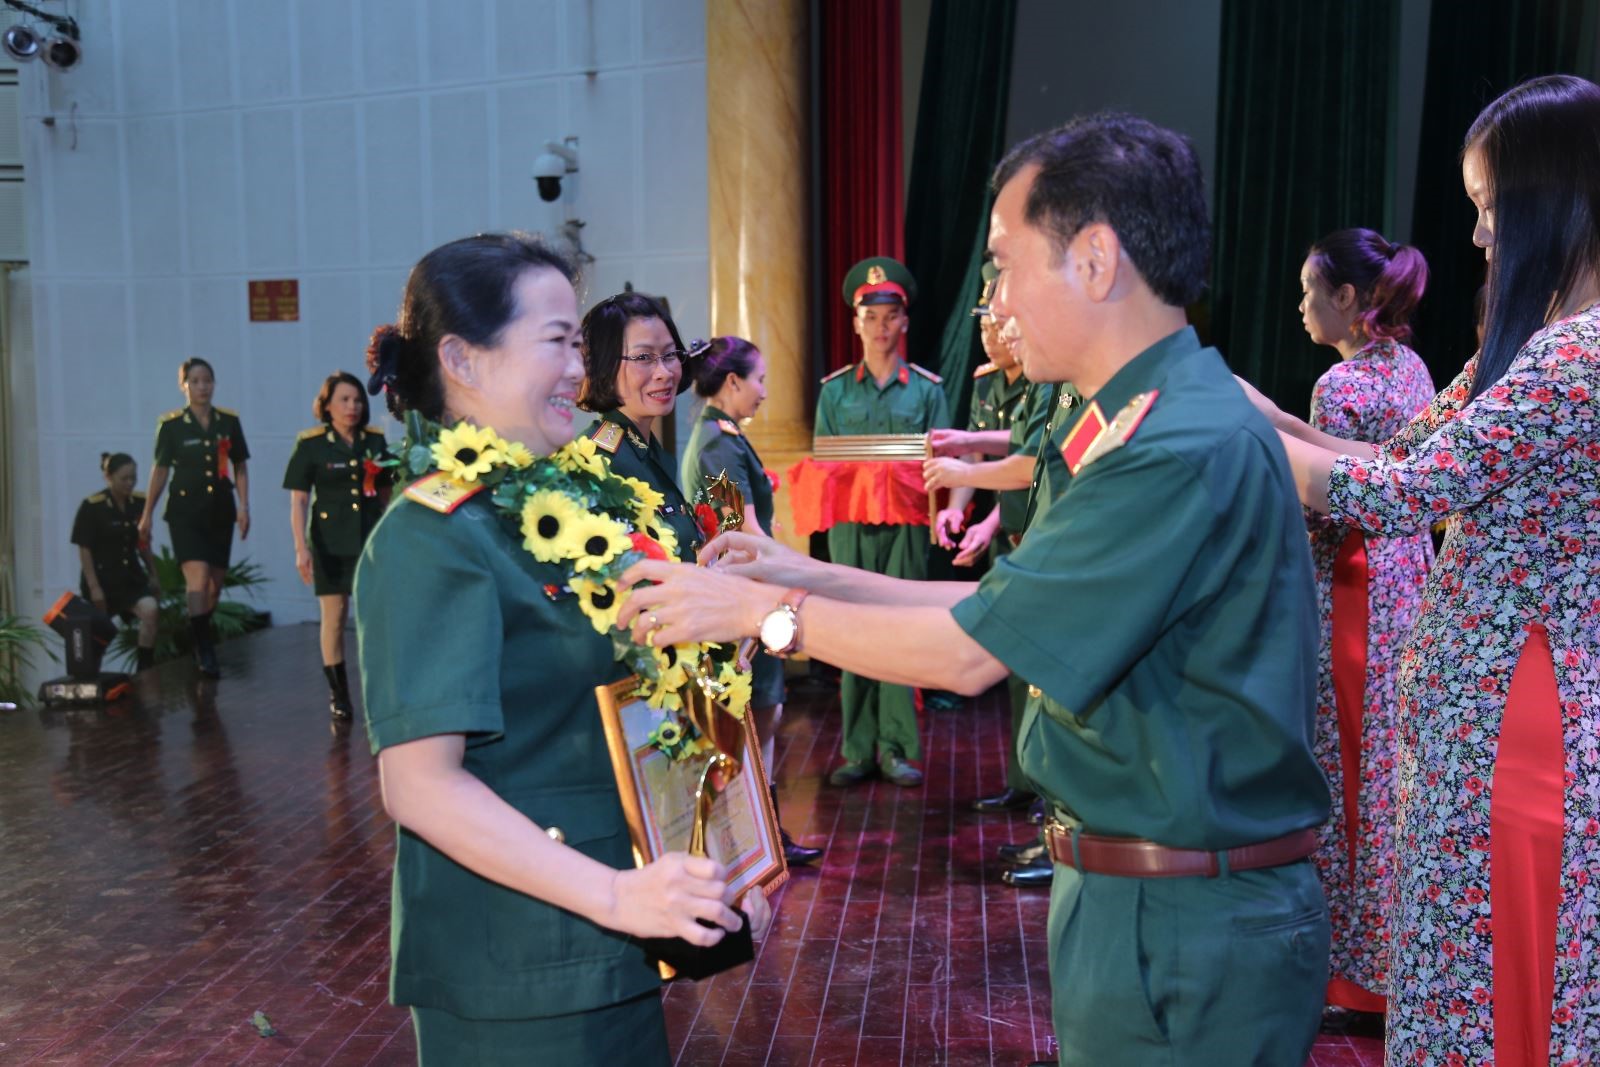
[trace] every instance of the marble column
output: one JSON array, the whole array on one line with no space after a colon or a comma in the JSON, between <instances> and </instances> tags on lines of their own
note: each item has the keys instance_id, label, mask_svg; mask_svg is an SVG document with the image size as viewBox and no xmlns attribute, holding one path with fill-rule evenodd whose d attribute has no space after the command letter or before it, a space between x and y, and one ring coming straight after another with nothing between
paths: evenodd
<instances>
[{"instance_id":1,"label":"marble column","mask_svg":"<svg viewBox=\"0 0 1600 1067\"><path fill-rule=\"evenodd\" d=\"M746 430L765 464L779 474L810 450L811 426L806 407L810 370L807 304L809 135L808 10L807 0L707 0L707 90L709 153L710 324L714 335L737 335L754 342L766 358L768 398ZM780 538L790 528L787 486L782 486L776 502Z\"/></svg>"}]
</instances>

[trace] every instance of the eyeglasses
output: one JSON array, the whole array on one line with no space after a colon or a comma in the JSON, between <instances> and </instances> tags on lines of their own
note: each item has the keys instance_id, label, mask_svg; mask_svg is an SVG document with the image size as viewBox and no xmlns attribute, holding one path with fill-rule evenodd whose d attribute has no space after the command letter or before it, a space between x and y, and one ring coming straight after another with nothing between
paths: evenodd
<instances>
[{"instance_id":1,"label":"eyeglasses","mask_svg":"<svg viewBox=\"0 0 1600 1067\"><path fill-rule=\"evenodd\" d=\"M685 358L685 353L679 350L675 350L662 353L658 355L649 353L633 355L624 354L620 357L624 362L645 368L652 368L659 366L669 370L680 365Z\"/></svg>"}]
</instances>

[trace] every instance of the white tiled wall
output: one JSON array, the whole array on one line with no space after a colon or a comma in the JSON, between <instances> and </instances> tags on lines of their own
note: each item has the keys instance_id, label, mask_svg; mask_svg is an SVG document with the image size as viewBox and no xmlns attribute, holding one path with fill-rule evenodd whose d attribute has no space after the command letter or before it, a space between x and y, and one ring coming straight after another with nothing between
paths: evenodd
<instances>
[{"instance_id":1,"label":"white tiled wall","mask_svg":"<svg viewBox=\"0 0 1600 1067\"><path fill-rule=\"evenodd\" d=\"M31 63L22 69L31 297L37 429L9 463L34 465L41 491L19 516L41 548L42 567L24 556L18 583L24 610L33 611L76 582L76 555L67 541L77 500L100 487L98 453L124 450L138 457L145 478L157 415L181 405L175 368L186 355L202 355L217 367L217 403L240 411L252 449L252 535L234 554L263 564L272 580L263 600L281 622L315 617L315 602L293 573L286 493L277 489L294 435L312 422L309 406L321 378L338 367L358 371L371 327L393 319L405 273L422 252L446 240L483 229L558 230L566 210L587 221L583 240L592 256L585 305L624 285L668 295L686 338L705 335L708 316L704 0L77 0L85 59L65 75ZM569 180L570 206L543 204L529 175L545 139L579 136L582 172ZM248 322L247 279L298 278L302 321L290 324Z\"/></svg>"}]
</instances>

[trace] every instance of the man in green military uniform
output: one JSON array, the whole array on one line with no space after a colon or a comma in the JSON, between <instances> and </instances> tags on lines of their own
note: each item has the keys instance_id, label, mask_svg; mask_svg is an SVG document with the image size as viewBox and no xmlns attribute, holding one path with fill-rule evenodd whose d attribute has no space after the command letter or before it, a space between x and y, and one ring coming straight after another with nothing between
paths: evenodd
<instances>
[{"instance_id":1,"label":"man in green military uniform","mask_svg":"<svg viewBox=\"0 0 1600 1067\"><path fill-rule=\"evenodd\" d=\"M1186 138L1127 115L1099 114L1023 142L1000 164L989 244L1002 273L993 310L1018 320L1025 370L1035 381L1072 382L1084 396L1061 440L1060 463L1020 546L975 586L899 582L819 564L760 539L730 534L716 544L714 569L636 565L623 580L667 580L633 593L621 616L637 632L659 623L659 640L724 639L759 631L764 642L903 684L941 685L975 694L1014 671L1031 684L1021 747L1022 766L1053 808L1047 836L1056 867L1048 926L1055 1029L1063 1064L1304 1064L1316 1034L1327 977L1329 925L1319 882L1308 860L1330 799L1311 750L1318 637L1311 566L1292 476L1273 430L1242 395L1217 351L1201 347L1182 310L1203 290L1210 236L1198 160Z\"/></svg>"},{"instance_id":2,"label":"man in green military uniform","mask_svg":"<svg viewBox=\"0 0 1600 1067\"><path fill-rule=\"evenodd\" d=\"M873 257L859 262L845 275L843 297L854 310L854 330L861 342L862 359L824 377L815 415L815 435L920 434L949 425L948 406L939 376L907 362L900 355L901 341L909 326L909 308L917 295L914 279L903 265L888 257ZM913 694L906 686L887 685L847 670L841 677L844 763L829 776L832 785L853 785L868 779L877 769L895 785L920 786L923 773L909 761L922 759ZM829 552L834 562L897 578L922 579L927 575L928 533L922 526L839 523L828 530Z\"/></svg>"}]
</instances>

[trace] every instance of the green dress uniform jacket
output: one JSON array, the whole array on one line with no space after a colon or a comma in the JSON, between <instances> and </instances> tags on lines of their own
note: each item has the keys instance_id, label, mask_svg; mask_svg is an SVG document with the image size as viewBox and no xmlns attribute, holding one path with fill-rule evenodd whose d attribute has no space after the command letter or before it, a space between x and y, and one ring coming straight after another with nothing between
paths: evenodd
<instances>
[{"instance_id":1,"label":"green dress uniform jacket","mask_svg":"<svg viewBox=\"0 0 1600 1067\"><path fill-rule=\"evenodd\" d=\"M1310 561L1296 492L1276 434L1244 398L1219 355L1186 328L1157 343L1120 370L1078 414L1045 478L1035 519L1017 550L1001 561L952 615L969 635L1034 687L1019 746L1023 768L1065 823L1088 833L1153 840L1164 846L1215 851L1266 841L1324 822L1330 797L1311 750L1318 634ZM1049 925L1062 1063L1303 1063L1315 1036L1326 979L1328 930L1325 905L1311 864L1304 862L1212 878L1122 879L1057 865ZM1080 429L1095 411L1114 423L1108 439L1084 453ZM1148 403L1135 431L1119 432L1113 419L1140 396Z\"/></svg>"},{"instance_id":2,"label":"green dress uniform jacket","mask_svg":"<svg viewBox=\"0 0 1600 1067\"><path fill-rule=\"evenodd\" d=\"M231 475L234 464L247 461L250 454L237 412L214 406L209 426L203 429L188 407L162 415L156 435L154 465L169 468L164 517L168 524L174 553L179 562L203 561L215 566L227 567L231 554L233 527L237 514Z\"/></svg>"},{"instance_id":3,"label":"green dress uniform jacket","mask_svg":"<svg viewBox=\"0 0 1600 1067\"><path fill-rule=\"evenodd\" d=\"M881 387L862 362L850 365L824 378L816 409L815 435L918 434L950 426L947 400L937 375L897 359L895 368ZM841 751L848 762L865 763L887 751L914 760L921 760L921 746L911 689L883 684L849 672L841 672L841 698L844 732ZM833 562L895 577L919 580L927 578L928 531L922 526L839 523L828 530L829 552Z\"/></svg>"},{"instance_id":4,"label":"green dress uniform jacket","mask_svg":"<svg viewBox=\"0 0 1600 1067\"><path fill-rule=\"evenodd\" d=\"M357 432L351 445L329 426L324 425L304 430L298 437L287 466L283 482L284 489L310 493L309 538L316 595L350 594L356 562L367 536L383 514L388 475L372 466L388 452L383 431L371 425Z\"/></svg>"},{"instance_id":5,"label":"green dress uniform jacket","mask_svg":"<svg viewBox=\"0 0 1600 1067\"><path fill-rule=\"evenodd\" d=\"M404 497L392 506L369 536L358 567L354 599L369 738L373 751L436 734L463 734L466 739L464 767L506 802L565 843L613 869L633 869L631 846L597 706L594 688L620 677L610 640L594 630L570 594L548 594L546 587L564 588L564 571L525 552L515 521L497 515L486 494L478 494L447 515ZM592 1048L567 1046L571 1028L554 1017L595 1012L633 1000L659 1023L659 975L635 939L474 874L403 827L399 832L393 885L391 996L395 1003L443 1012L458 1020L550 1020L551 1044L537 1052L550 1063L592 1063Z\"/></svg>"},{"instance_id":6,"label":"green dress uniform jacket","mask_svg":"<svg viewBox=\"0 0 1600 1067\"><path fill-rule=\"evenodd\" d=\"M636 478L648 484L664 497L665 502L660 510L677 539L677 555L681 561L694 563L698 548L705 543L690 505L675 479L676 467L672 457L653 433L647 441L632 421L618 410L603 412L585 432L608 457L612 469L621 475Z\"/></svg>"},{"instance_id":7,"label":"green dress uniform jacket","mask_svg":"<svg viewBox=\"0 0 1600 1067\"><path fill-rule=\"evenodd\" d=\"M684 452L680 470L682 484L692 492L724 472L739 491L764 532L771 537L774 514L773 488L755 448L733 419L713 405L707 403ZM752 664L752 707L771 707L782 702L785 696L782 662L757 648Z\"/></svg>"},{"instance_id":8,"label":"green dress uniform jacket","mask_svg":"<svg viewBox=\"0 0 1600 1067\"><path fill-rule=\"evenodd\" d=\"M1013 420L1025 402L1028 386L1027 379L1019 374L1015 381L1008 381L1005 373L993 363L986 363L975 370L967 429L972 432L985 432L1010 429ZM973 513L980 517L986 515L998 502L998 493L986 489L975 492ZM1002 539L997 537L994 544L998 544Z\"/></svg>"},{"instance_id":9,"label":"green dress uniform jacket","mask_svg":"<svg viewBox=\"0 0 1600 1067\"><path fill-rule=\"evenodd\" d=\"M139 599L151 595L150 581L140 549L138 529L146 498L144 493L132 492L125 507L119 507L110 491L101 491L84 499L78 508L71 531L71 543L90 550L96 579L105 598L109 615L128 616ZM87 600L91 595L86 575L80 582L81 593Z\"/></svg>"}]
</instances>

